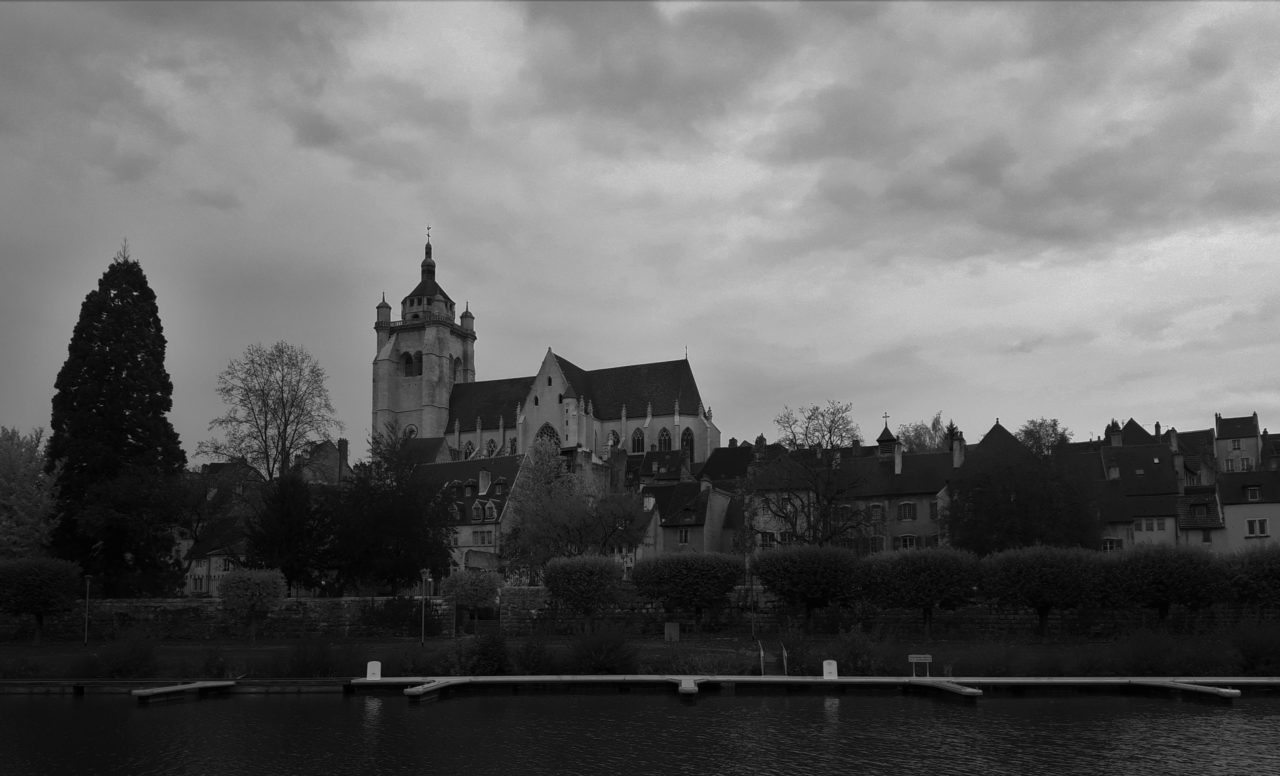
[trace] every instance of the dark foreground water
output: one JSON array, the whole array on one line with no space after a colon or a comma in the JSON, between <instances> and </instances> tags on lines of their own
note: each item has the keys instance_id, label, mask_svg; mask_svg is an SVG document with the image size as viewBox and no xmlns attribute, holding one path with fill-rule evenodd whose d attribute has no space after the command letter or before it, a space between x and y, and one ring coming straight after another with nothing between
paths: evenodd
<instances>
[{"instance_id":1,"label":"dark foreground water","mask_svg":"<svg viewBox=\"0 0 1280 776\"><path fill-rule=\"evenodd\" d=\"M184 775L251 774L697 774L1197 774L1280 774L1280 697L1245 698L1228 707L1161 699L1120 697L984 698L971 706L912 696L765 696L703 697L688 705L673 695L609 695L471 697L418 705L400 697L240 696L136 706L129 696L52 697L0 696L0 775L9 776L76 774Z\"/></svg>"}]
</instances>

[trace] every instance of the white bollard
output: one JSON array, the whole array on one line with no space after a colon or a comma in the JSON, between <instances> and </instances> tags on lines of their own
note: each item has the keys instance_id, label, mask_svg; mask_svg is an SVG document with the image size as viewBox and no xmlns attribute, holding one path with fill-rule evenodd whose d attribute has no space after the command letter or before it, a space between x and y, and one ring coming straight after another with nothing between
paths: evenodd
<instances>
[{"instance_id":1,"label":"white bollard","mask_svg":"<svg viewBox=\"0 0 1280 776\"><path fill-rule=\"evenodd\" d=\"M381 680L381 661L369 661L367 664L367 668L366 679L371 680Z\"/></svg>"},{"instance_id":2,"label":"white bollard","mask_svg":"<svg viewBox=\"0 0 1280 776\"><path fill-rule=\"evenodd\" d=\"M825 660L823 663L823 679L834 679L838 678L837 661L833 660Z\"/></svg>"}]
</instances>

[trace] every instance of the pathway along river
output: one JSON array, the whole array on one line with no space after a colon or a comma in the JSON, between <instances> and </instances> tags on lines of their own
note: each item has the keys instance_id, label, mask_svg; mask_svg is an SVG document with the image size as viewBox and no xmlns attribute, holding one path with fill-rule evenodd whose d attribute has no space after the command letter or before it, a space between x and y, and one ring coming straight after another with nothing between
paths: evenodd
<instances>
[{"instance_id":1,"label":"pathway along river","mask_svg":"<svg viewBox=\"0 0 1280 776\"><path fill-rule=\"evenodd\" d=\"M398 696L236 696L139 706L126 696L0 696L0 772L8 776L79 774L165 775L386 774L628 774L1039 774L1280 774L1280 696L1254 696L1223 706L1141 697L984 698L971 706L912 696L709 696L687 704L672 695L594 695L476 696L418 705Z\"/></svg>"}]
</instances>

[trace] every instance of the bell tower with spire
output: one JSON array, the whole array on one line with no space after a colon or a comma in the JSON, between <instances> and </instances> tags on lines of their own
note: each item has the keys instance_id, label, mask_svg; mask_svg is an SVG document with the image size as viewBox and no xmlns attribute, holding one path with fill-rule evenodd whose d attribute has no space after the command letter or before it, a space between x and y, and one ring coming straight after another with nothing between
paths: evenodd
<instances>
[{"instance_id":1,"label":"bell tower with spire","mask_svg":"<svg viewBox=\"0 0 1280 776\"><path fill-rule=\"evenodd\" d=\"M445 436L453 385L475 381L474 344L476 338L473 315L467 307L458 319L454 302L436 280L437 265L433 258L429 229L418 283L401 301L400 320L390 320L391 306L384 297L377 306L375 327L377 351L373 364L372 426L374 433L383 433L391 424L401 433L421 437L440 437Z\"/></svg>"}]
</instances>

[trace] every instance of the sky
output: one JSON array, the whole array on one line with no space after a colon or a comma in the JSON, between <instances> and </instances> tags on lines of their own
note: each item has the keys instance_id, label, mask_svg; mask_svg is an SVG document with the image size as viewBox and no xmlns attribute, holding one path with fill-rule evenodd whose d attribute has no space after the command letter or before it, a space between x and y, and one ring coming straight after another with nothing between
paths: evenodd
<instances>
[{"instance_id":1,"label":"sky","mask_svg":"<svg viewBox=\"0 0 1280 776\"><path fill-rule=\"evenodd\" d=\"M475 314L478 380L534 375L548 347L586 370L687 357L724 440L774 436L773 418L785 407L849 401L864 437L942 412L975 441L997 420L1013 431L1028 418L1056 417L1081 441L1100 434L1111 418L1186 430L1211 427L1215 415L1257 415L1280 430L1276 334L1280 319L1280 3L548 3L0 3L0 425L48 427L53 386L82 303L125 238L157 295L174 389L172 420L190 456L222 410L216 376L250 344L285 341L307 348L327 371L333 402L358 459L369 434L375 307L385 292L394 309L416 283L428 225L441 286Z\"/></svg>"}]
</instances>

